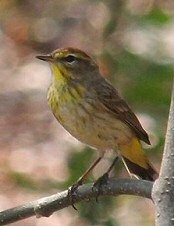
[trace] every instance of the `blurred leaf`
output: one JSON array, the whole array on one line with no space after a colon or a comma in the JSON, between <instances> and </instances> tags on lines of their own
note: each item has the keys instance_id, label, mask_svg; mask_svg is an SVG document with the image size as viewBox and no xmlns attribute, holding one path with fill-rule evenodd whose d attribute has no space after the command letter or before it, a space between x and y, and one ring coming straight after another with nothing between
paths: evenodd
<instances>
[{"instance_id":1,"label":"blurred leaf","mask_svg":"<svg viewBox=\"0 0 174 226\"><path fill-rule=\"evenodd\" d=\"M84 149L79 152L73 152L69 158L68 163L70 175L68 181L63 185L66 187L71 185L76 182L81 175L89 168L92 163L92 158L94 151L94 150L89 147L85 147ZM88 178L87 179L88 181Z\"/></svg>"},{"instance_id":2,"label":"blurred leaf","mask_svg":"<svg viewBox=\"0 0 174 226\"><path fill-rule=\"evenodd\" d=\"M13 183L14 181L16 185L20 187L32 190L38 190L38 186L32 179L28 177L29 176L21 173L13 172L12 172L11 171L10 176L13 180Z\"/></svg>"},{"instance_id":3,"label":"blurred leaf","mask_svg":"<svg viewBox=\"0 0 174 226\"><path fill-rule=\"evenodd\" d=\"M114 1L116 0L107 0L109 1L104 1L110 11L110 19L106 26L105 27L104 31L103 32L103 36L105 39L110 35L116 30L120 14L122 12L121 8L122 9L123 2L120 0Z\"/></svg>"},{"instance_id":4,"label":"blurred leaf","mask_svg":"<svg viewBox=\"0 0 174 226\"><path fill-rule=\"evenodd\" d=\"M84 218L93 225L105 225L103 226L112 225L117 225L117 223L110 218L107 217L110 216L114 205L114 209L116 206L115 198L114 200L113 197L99 197L98 202L95 201L95 199L90 201L91 202L83 202L78 205L79 212L82 218Z\"/></svg>"},{"instance_id":5,"label":"blurred leaf","mask_svg":"<svg viewBox=\"0 0 174 226\"><path fill-rule=\"evenodd\" d=\"M158 7L154 8L153 8L151 12L145 16L143 17L142 18L146 20L146 23L147 21L150 25L152 23L157 25L161 25L169 22L172 18L172 17L166 14L165 13L163 10Z\"/></svg>"},{"instance_id":6,"label":"blurred leaf","mask_svg":"<svg viewBox=\"0 0 174 226\"><path fill-rule=\"evenodd\" d=\"M118 56L116 62L119 68L118 73L118 77L115 78L115 81L121 79L123 75L128 78L122 81L124 82L122 88L123 92L127 98L128 102L132 103L137 106L143 111L154 110L154 112L160 109L162 110L162 114L168 112L168 107L170 103L170 93L174 71L173 67L169 65L155 64L155 63L139 57L139 56L133 54L126 51L122 51L118 59ZM155 104L156 108L153 108Z\"/></svg>"}]
</instances>

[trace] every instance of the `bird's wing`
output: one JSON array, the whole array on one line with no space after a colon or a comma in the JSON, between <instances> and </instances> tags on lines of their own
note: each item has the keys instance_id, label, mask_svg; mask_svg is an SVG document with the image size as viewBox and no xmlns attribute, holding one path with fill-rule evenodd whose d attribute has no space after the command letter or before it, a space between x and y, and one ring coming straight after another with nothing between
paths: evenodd
<instances>
[{"instance_id":1,"label":"bird's wing","mask_svg":"<svg viewBox=\"0 0 174 226\"><path fill-rule=\"evenodd\" d=\"M97 94L97 97L102 104L111 112L116 115L116 117L123 121L124 122L129 125L136 134L138 138L148 144L150 144L149 138L147 133L146 132L142 127L139 121L136 116L126 102L121 98L116 90L109 82L104 79L103 78L101 83L100 81L97 85L96 83L96 88L95 90Z\"/></svg>"}]
</instances>

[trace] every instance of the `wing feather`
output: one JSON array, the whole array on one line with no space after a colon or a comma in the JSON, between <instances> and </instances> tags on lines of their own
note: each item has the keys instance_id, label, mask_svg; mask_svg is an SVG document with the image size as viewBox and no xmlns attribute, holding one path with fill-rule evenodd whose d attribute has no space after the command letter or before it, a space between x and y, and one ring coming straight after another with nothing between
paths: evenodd
<instances>
[{"instance_id":1,"label":"wing feather","mask_svg":"<svg viewBox=\"0 0 174 226\"><path fill-rule=\"evenodd\" d=\"M97 97L102 104L111 112L116 115L117 119L118 118L130 126L140 140L144 141L145 143L150 144L149 138L148 135L141 125L138 119L126 102L122 99L115 88L106 80L102 78L102 81L98 82L98 85L95 86L97 94Z\"/></svg>"}]
</instances>

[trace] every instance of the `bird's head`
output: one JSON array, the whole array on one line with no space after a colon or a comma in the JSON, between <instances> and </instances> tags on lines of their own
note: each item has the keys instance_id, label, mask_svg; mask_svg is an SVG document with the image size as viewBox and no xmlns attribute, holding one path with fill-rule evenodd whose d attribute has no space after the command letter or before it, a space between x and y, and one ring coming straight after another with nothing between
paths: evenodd
<instances>
[{"instance_id":1,"label":"bird's head","mask_svg":"<svg viewBox=\"0 0 174 226\"><path fill-rule=\"evenodd\" d=\"M58 49L47 55L43 55L37 56L38 59L49 62L51 65L54 77L58 79L63 76L63 78L68 79L85 79L86 76L90 76L94 71L98 70L98 66L93 59L86 54L86 53L81 50L73 48L61 48L63 49Z\"/></svg>"}]
</instances>

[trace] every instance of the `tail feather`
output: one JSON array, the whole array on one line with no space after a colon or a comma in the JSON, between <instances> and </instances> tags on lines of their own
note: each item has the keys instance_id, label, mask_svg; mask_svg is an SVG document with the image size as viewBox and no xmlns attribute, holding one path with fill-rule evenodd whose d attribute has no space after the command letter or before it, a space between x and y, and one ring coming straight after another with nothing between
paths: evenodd
<instances>
[{"instance_id":1,"label":"tail feather","mask_svg":"<svg viewBox=\"0 0 174 226\"><path fill-rule=\"evenodd\" d=\"M128 158L123 157L125 162L131 173L132 173L138 176L142 179L145 180L154 181L158 178L158 174L154 168L148 163L146 164L148 164L148 168L146 169L142 167L141 166L134 163L127 159Z\"/></svg>"},{"instance_id":2,"label":"tail feather","mask_svg":"<svg viewBox=\"0 0 174 226\"><path fill-rule=\"evenodd\" d=\"M158 174L156 171L149 162L140 142L138 138L134 137L129 144L120 145L119 147L120 153L124 160L127 166L131 173L135 174L141 178L147 180L153 181L158 178Z\"/></svg>"}]
</instances>

